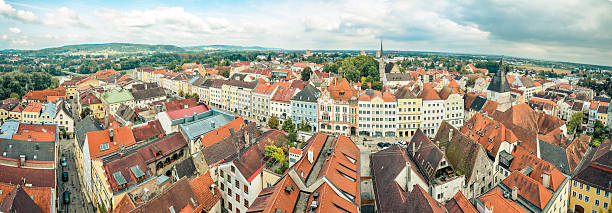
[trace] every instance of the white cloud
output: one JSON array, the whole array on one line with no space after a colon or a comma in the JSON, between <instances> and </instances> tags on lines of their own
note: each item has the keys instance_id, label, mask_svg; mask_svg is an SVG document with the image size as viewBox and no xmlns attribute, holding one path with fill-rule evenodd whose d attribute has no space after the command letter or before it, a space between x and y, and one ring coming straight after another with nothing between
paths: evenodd
<instances>
[{"instance_id":1,"label":"white cloud","mask_svg":"<svg viewBox=\"0 0 612 213\"><path fill-rule=\"evenodd\" d=\"M29 11L19 10L18 10L14 8L3 0L0 0L0 15L8 18L18 20L18 21L30 23L38 21L38 17L33 13Z\"/></svg>"},{"instance_id":2,"label":"white cloud","mask_svg":"<svg viewBox=\"0 0 612 213\"><path fill-rule=\"evenodd\" d=\"M66 7L61 7L54 12L46 13L43 23L50 26L62 26L60 27L68 26L87 27L91 27L90 25L83 21L76 11L70 9Z\"/></svg>"},{"instance_id":3,"label":"white cloud","mask_svg":"<svg viewBox=\"0 0 612 213\"><path fill-rule=\"evenodd\" d=\"M4 40L7 40L8 39L8 35L4 34L0 37Z\"/></svg>"},{"instance_id":4,"label":"white cloud","mask_svg":"<svg viewBox=\"0 0 612 213\"><path fill-rule=\"evenodd\" d=\"M8 29L10 30L9 31L16 34L21 33L21 30L18 28L12 27Z\"/></svg>"}]
</instances>

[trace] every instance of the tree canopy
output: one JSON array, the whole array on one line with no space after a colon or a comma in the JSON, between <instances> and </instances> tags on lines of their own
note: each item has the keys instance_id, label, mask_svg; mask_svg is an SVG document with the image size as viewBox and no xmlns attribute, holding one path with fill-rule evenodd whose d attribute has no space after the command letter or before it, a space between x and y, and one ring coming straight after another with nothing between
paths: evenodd
<instances>
[{"instance_id":1,"label":"tree canopy","mask_svg":"<svg viewBox=\"0 0 612 213\"><path fill-rule=\"evenodd\" d=\"M577 112L573 114L568 122L567 126L568 130L570 133L574 133L583 121L584 115L582 112Z\"/></svg>"}]
</instances>

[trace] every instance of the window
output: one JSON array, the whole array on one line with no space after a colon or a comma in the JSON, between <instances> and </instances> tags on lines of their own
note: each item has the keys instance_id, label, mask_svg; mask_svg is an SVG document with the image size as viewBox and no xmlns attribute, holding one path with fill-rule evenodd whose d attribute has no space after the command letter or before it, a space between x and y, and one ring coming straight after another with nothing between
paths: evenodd
<instances>
[{"instance_id":1,"label":"window","mask_svg":"<svg viewBox=\"0 0 612 213\"><path fill-rule=\"evenodd\" d=\"M582 194L579 193L578 195L578 199L581 200L582 200Z\"/></svg>"},{"instance_id":2,"label":"window","mask_svg":"<svg viewBox=\"0 0 612 213\"><path fill-rule=\"evenodd\" d=\"M248 208L249 207L249 203L247 199L244 199L244 206Z\"/></svg>"},{"instance_id":3,"label":"window","mask_svg":"<svg viewBox=\"0 0 612 213\"><path fill-rule=\"evenodd\" d=\"M572 193L573 198L574 197L576 197L576 192L574 190Z\"/></svg>"},{"instance_id":4,"label":"window","mask_svg":"<svg viewBox=\"0 0 612 213\"><path fill-rule=\"evenodd\" d=\"M604 194L604 195L607 199L609 197L609 193L607 190Z\"/></svg>"},{"instance_id":5,"label":"window","mask_svg":"<svg viewBox=\"0 0 612 213\"><path fill-rule=\"evenodd\" d=\"M232 192L231 188L228 186L228 193L227 193L230 198L233 194L232 193Z\"/></svg>"},{"instance_id":6,"label":"window","mask_svg":"<svg viewBox=\"0 0 612 213\"><path fill-rule=\"evenodd\" d=\"M235 198L237 202L240 202L240 195L237 193Z\"/></svg>"},{"instance_id":7,"label":"window","mask_svg":"<svg viewBox=\"0 0 612 213\"><path fill-rule=\"evenodd\" d=\"M590 186L586 185L585 191L586 190L588 193L590 190Z\"/></svg>"},{"instance_id":8,"label":"window","mask_svg":"<svg viewBox=\"0 0 612 213\"><path fill-rule=\"evenodd\" d=\"M601 194L601 191L598 187L596 190L596 194L599 195Z\"/></svg>"},{"instance_id":9,"label":"window","mask_svg":"<svg viewBox=\"0 0 612 213\"><path fill-rule=\"evenodd\" d=\"M596 199L595 202L595 206L599 206L600 205L600 201Z\"/></svg>"},{"instance_id":10,"label":"window","mask_svg":"<svg viewBox=\"0 0 612 213\"><path fill-rule=\"evenodd\" d=\"M240 188L240 184L237 178L234 183L235 187L239 189Z\"/></svg>"},{"instance_id":11,"label":"window","mask_svg":"<svg viewBox=\"0 0 612 213\"><path fill-rule=\"evenodd\" d=\"M248 194L248 185L245 184L244 187L244 193L247 194Z\"/></svg>"},{"instance_id":12,"label":"window","mask_svg":"<svg viewBox=\"0 0 612 213\"><path fill-rule=\"evenodd\" d=\"M584 196L584 201L587 202L589 202L589 196L584 195L586 196Z\"/></svg>"},{"instance_id":13,"label":"window","mask_svg":"<svg viewBox=\"0 0 612 213\"><path fill-rule=\"evenodd\" d=\"M607 202L603 202L603 207L604 209L608 209L608 203Z\"/></svg>"},{"instance_id":14,"label":"window","mask_svg":"<svg viewBox=\"0 0 612 213\"><path fill-rule=\"evenodd\" d=\"M226 176L224 174L224 172L222 169L220 172L220 176L222 177Z\"/></svg>"}]
</instances>

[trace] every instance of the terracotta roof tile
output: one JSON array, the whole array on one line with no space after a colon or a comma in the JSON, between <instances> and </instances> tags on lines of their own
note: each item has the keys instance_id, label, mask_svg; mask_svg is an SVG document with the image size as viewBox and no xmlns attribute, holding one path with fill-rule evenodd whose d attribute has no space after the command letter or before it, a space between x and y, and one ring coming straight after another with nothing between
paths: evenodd
<instances>
[{"instance_id":1,"label":"terracotta roof tile","mask_svg":"<svg viewBox=\"0 0 612 213\"><path fill-rule=\"evenodd\" d=\"M242 117L240 117L212 131L202 135L200 137L204 147L207 147L218 142L219 142L228 137L233 133L236 132L246 125Z\"/></svg>"},{"instance_id":2,"label":"terracotta roof tile","mask_svg":"<svg viewBox=\"0 0 612 213\"><path fill-rule=\"evenodd\" d=\"M149 121L146 125L135 127L132 130L134 137L136 142L140 142L145 140L151 138L162 136L166 133L164 131L159 120L155 120L153 121Z\"/></svg>"},{"instance_id":3,"label":"terracotta roof tile","mask_svg":"<svg viewBox=\"0 0 612 213\"><path fill-rule=\"evenodd\" d=\"M113 139L111 142L110 133L110 129L100 131L92 132L87 133L87 136L90 156L93 158L97 158L117 151L121 147L128 147L134 145L136 142L134 136L130 127L121 127L112 129L113 133ZM108 144L108 149L105 147L102 147L103 144ZM104 150L100 149L104 148Z\"/></svg>"},{"instance_id":4,"label":"terracotta roof tile","mask_svg":"<svg viewBox=\"0 0 612 213\"><path fill-rule=\"evenodd\" d=\"M203 206L205 210L211 210L216 203L220 201L222 195L217 187L215 186L211 189L215 183L211 178L210 173L206 172L206 173L195 178L189 183L197 198ZM214 193L211 191L214 190Z\"/></svg>"},{"instance_id":5,"label":"terracotta roof tile","mask_svg":"<svg viewBox=\"0 0 612 213\"><path fill-rule=\"evenodd\" d=\"M553 165L548 162L536 157L535 155L520 150L514 151L514 158L510 165L510 171L520 171L528 166L534 170L530 173L526 175L543 185L543 179L542 174L550 174L550 188L554 191L556 191L565 179L565 176Z\"/></svg>"},{"instance_id":6,"label":"terracotta roof tile","mask_svg":"<svg viewBox=\"0 0 612 213\"><path fill-rule=\"evenodd\" d=\"M55 177L55 169L43 169L23 168L15 167L0 165L0 183L19 184L23 183L32 184L33 187L49 187L54 188L56 185L56 179L48 177Z\"/></svg>"},{"instance_id":7,"label":"terracotta roof tile","mask_svg":"<svg viewBox=\"0 0 612 213\"><path fill-rule=\"evenodd\" d=\"M196 101L192 99L179 99L171 101L165 103L166 112L167 111L174 111L180 109L188 108L193 107L198 105Z\"/></svg>"},{"instance_id":8,"label":"terracotta roof tile","mask_svg":"<svg viewBox=\"0 0 612 213\"><path fill-rule=\"evenodd\" d=\"M423 89L419 95L416 97L421 98L424 100L441 100L441 99L437 92L434 90L430 84L424 84Z\"/></svg>"},{"instance_id":9,"label":"terracotta roof tile","mask_svg":"<svg viewBox=\"0 0 612 213\"><path fill-rule=\"evenodd\" d=\"M179 119L184 117L189 116L196 114L198 114L203 112L208 111L208 108L206 106L202 105L198 105L192 107L180 109L172 111L168 111L167 113L171 120L174 120Z\"/></svg>"},{"instance_id":10,"label":"terracotta roof tile","mask_svg":"<svg viewBox=\"0 0 612 213\"><path fill-rule=\"evenodd\" d=\"M452 199L448 201L445 205L446 210L451 213L478 213L478 212L475 207L471 204L461 191L458 191Z\"/></svg>"},{"instance_id":11,"label":"terracotta roof tile","mask_svg":"<svg viewBox=\"0 0 612 213\"><path fill-rule=\"evenodd\" d=\"M494 189L485 194L478 198L488 209L493 211L501 209L501 211L515 212L518 213L528 213L528 211L523 208L518 204L514 202L510 199L503 196L503 192L498 188L494 188Z\"/></svg>"},{"instance_id":12,"label":"terracotta roof tile","mask_svg":"<svg viewBox=\"0 0 612 213\"><path fill-rule=\"evenodd\" d=\"M503 184L511 189L514 187L518 187L518 195L526 200L540 209L543 209L552 197L552 193L547 189L540 183L518 171L513 171L511 175L510 175L502 181Z\"/></svg>"}]
</instances>

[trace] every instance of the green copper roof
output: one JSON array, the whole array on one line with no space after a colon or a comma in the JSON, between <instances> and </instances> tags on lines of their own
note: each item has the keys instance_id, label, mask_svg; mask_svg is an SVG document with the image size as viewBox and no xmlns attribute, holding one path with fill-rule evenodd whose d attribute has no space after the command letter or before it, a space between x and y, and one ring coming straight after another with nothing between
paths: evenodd
<instances>
[{"instance_id":1,"label":"green copper roof","mask_svg":"<svg viewBox=\"0 0 612 213\"><path fill-rule=\"evenodd\" d=\"M111 91L107 91L102 94L102 98L108 103L110 104L122 102L132 100L134 99L132 95L129 91L125 90L119 90L121 91L113 90L109 90Z\"/></svg>"}]
</instances>

